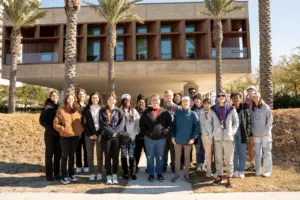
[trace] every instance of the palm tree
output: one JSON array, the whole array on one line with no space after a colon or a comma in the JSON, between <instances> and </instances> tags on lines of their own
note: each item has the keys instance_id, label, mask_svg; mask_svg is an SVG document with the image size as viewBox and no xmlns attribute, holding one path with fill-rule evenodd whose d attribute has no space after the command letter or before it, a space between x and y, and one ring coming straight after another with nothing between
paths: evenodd
<instances>
[{"instance_id":1,"label":"palm tree","mask_svg":"<svg viewBox=\"0 0 300 200\"><path fill-rule=\"evenodd\" d=\"M0 3L3 7L4 17L9 21L10 21L13 27L12 32L10 36L11 40L10 49L12 61L11 62L10 74L9 93L9 102L8 113L15 113L15 107L16 85L16 77L18 61L21 53L21 43L22 39L21 28L24 28L32 26L36 23L37 20L46 16L47 12L39 10L41 4L40 0L0 0Z\"/></svg>"},{"instance_id":2,"label":"palm tree","mask_svg":"<svg viewBox=\"0 0 300 200\"><path fill-rule=\"evenodd\" d=\"M119 23L123 23L127 22L136 21L143 24L143 20L138 16L132 13L131 10L137 2L141 2L141 0L133 0L129 2L126 0L98 0L98 5L92 3L86 2L89 6L106 19L108 23L108 34L107 38L108 52L108 88L110 93L115 92L115 88L114 65L114 58L116 43L116 37L117 39L116 30L116 25Z\"/></svg>"},{"instance_id":3,"label":"palm tree","mask_svg":"<svg viewBox=\"0 0 300 200\"><path fill-rule=\"evenodd\" d=\"M262 95L262 97L271 108L273 107L273 97L272 74L272 65L271 42L271 29L270 4L270 0L259 0L259 26L260 42L259 40L260 48L260 61L259 59L260 67L260 88Z\"/></svg>"},{"instance_id":4,"label":"palm tree","mask_svg":"<svg viewBox=\"0 0 300 200\"><path fill-rule=\"evenodd\" d=\"M213 40L215 44L216 48L216 90L219 91L223 90L222 71L222 53L223 33L222 18L226 16L228 14L234 11L240 10L242 7L238 5L234 5L235 0L206 0L204 1L207 11L200 11L199 14L204 14L212 18L214 22L213 25Z\"/></svg>"},{"instance_id":5,"label":"palm tree","mask_svg":"<svg viewBox=\"0 0 300 200\"><path fill-rule=\"evenodd\" d=\"M75 80L76 73L77 41L77 25L78 13L80 9L80 0L65 0L65 11L67 20L66 31L65 55L65 74L64 89L64 93L75 90L76 81Z\"/></svg>"}]
</instances>

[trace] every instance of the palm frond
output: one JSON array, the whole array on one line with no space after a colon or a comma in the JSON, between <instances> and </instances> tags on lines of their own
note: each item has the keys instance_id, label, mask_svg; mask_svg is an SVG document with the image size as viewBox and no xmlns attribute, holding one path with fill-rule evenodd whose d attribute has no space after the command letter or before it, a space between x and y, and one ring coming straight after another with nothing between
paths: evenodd
<instances>
[{"instance_id":1,"label":"palm frond","mask_svg":"<svg viewBox=\"0 0 300 200\"><path fill-rule=\"evenodd\" d=\"M220 19L226 15L234 11L241 10L242 8L242 6L238 5L234 5L236 1L237 0L205 0L204 3L207 11L200 10L199 14L204 14L213 18L214 19Z\"/></svg>"}]
</instances>

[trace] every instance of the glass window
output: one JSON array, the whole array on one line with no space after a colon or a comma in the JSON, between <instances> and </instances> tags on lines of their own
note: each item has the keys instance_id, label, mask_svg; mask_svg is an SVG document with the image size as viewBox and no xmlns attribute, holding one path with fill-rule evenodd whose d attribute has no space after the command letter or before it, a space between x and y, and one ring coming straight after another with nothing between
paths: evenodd
<instances>
[{"instance_id":1,"label":"glass window","mask_svg":"<svg viewBox=\"0 0 300 200\"><path fill-rule=\"evenodd\" d=\"M122 38L123 39L118 39L117 42L115 52L115 60L124 60L124 39Z\"/></svg>"},{"instance_id":2,"label":"glass window","mask_svg":"<svg viewBox=\"0 0 300 200\"><path fill-rule=\"evenodd\" d=\"M41 55L41 62L51 62L52 60L52 53L50 52L47 53L47 52L43 53Z\"/></svg>"},{"instance_id":3,"label":"glass window","mask_svg":"<svg viewBox=\"0 0 300 200\"><path fill-rule=\"evenodd\" d=\"M137 38L136 49L137 54L136 56L137 60L144 60L148 59L147 52L147 38Z\"/></svg>"},{"instance_id":4,"label":"glass window","mask_svg":"<svg viewBox=\"0 0 300 200\"><path fill-rule=\"evenodd\" d=\"M137 28L137 33L147 33L147 26L145 25L138 25Z\"/></svg>"},{"instance_id":5,"label":"glass window","mask_svg":"<svg viewBox=\"0 0 300 200\"><path fill-rule=\"evenodd\" d=\"M116 30L117 34L124 34L124 26L117 26Z\"/></svg>"},{"instance_id":6,"label":"glass window","mask_svg":"<svg viewBox=\"0 0 300 200\"><path fill-rule=\"evenodd\" d=\"M195 58L195 38L187 38L186 41L186 57L189 58Z\"/></svg>"},{"instance_id":7,"label":"glass window","mask_svg":"<svg viewBox=\"0 0 300 200\"><path fill-rule=\"evenodd\" d=\"M88 25L88 35L100 35L101 34L101 30L100 26L92 25Z\"/></svg>"},{"instance_id":8,"label":"glass window","mask_svg":"<svg viewBox=\"0 0 300 200\"><path fill-rule=\"evenodd\" d=\"M88 42L87 61L99 61L100 59L100 41L98 40L93 40L89 39Z\"/></svg>"},{"instance_id":9,"label":"glass window","mask_svg":"<svg viewBox=\"0 0 300 200\"><path fill-rule=\"evenodd\" d=\"M187 33L190 32L195 32L195 24L191 23L186 23L186 28L185 29Z\"/></svg>"},{"instance_id":10,"label":"glass window","mask_svg":"<svg viewBox=\"0 0 300 200\"><path fill-rule=\"evenodd\" d=\"M170 24L162 24L161 27L161 33L168 33L172 32L171 29L172 28Z\"/></svg>"},{"instance_id":11,"label":"glass window","mask_svg":"<svg viewBox=\"0 0 300 200\"><path fill-rule=\"evenodd\" d=\"M162 59L170 59L172 58L171 43L171 39L167 38L163 38L161 41L161 52L162 56L161 54Z\"/></svg>"}]
</instances>

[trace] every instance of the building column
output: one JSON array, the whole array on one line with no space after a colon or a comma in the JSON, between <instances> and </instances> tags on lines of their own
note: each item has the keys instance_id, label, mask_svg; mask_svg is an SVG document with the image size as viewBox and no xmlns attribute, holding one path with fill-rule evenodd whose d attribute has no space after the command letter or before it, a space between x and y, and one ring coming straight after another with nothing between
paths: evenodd
<instances>
[{"instance_id":1,"label":"building column","mask_svg":"<svg viewBox=\"0 0 300 200\"><path fill-rule=\"evenodd\" d=\"M188 83L184 85L183 91L183 95L185 96L189 96L189 91L188 93L189 88L195 88L197 91L198 93L199 88L198 84L192 83Z\"/></svg>"}]
</instances>

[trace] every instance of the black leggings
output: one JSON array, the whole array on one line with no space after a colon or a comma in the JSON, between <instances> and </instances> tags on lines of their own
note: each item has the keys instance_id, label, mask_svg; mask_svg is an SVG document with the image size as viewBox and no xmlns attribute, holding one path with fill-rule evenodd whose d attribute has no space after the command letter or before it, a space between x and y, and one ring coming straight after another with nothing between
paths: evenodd
<instances>
[{"instance_id":1,"label":"black leggings","mask_svg":"<svg viewBox=\"0 0 300 200\"><path fill-rule=\"evenodd\" d=\"M111 138L113 139L106 140L102 140L102 146L104 150L105 156L105 166L107 175L118 174L119 156L120 148L119 143L119 139L117 138ZM113 173L111 173L111 158L113 161Z\"/></svg>"},{"instance_id":2,"label":"black leggings","mask_svg":"<svg viewBox=\"0 0 300 200\"><path fill-rule=\"evenodd\" d=\"M76 151L76 167L79 168L86 167L84 168L88 167L87 155L87 151L85 141L85 135L83 132L80 138ZM83 148L83 152L84 165L82 163L82 150Z\"/></svg>"},{"instance_id":3,"label":"black leggings","mask_svg":"<svg viewBox=\"0 0 300 200\"><path fill-rule=\"evenodd\" d=\"M79 137L60 137L60 142L62 151L61 168L62 174L62 178L67 178L65 177L70 176L69 177L75 174L74 169L74 162L75 158L74 157L77 146L79 141ZM67 161L68 163L68 175L67 173Z\"/></svg>"}]
</instances>

